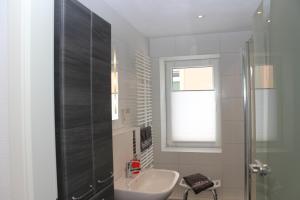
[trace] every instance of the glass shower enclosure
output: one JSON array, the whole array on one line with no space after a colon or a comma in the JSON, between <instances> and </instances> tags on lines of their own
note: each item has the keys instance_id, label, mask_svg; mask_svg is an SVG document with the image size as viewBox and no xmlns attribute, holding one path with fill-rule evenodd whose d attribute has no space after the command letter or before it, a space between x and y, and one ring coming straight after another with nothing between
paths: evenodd
<instances>
[{"instance_id":1,"label":"glass shower enclosure","mask_svg":"<svg viewBox=\"0 0 300 200\"><path fill-rule=\"evenodd\" d=\"M261 4L254 16L253 37L247 43L243 53L243 64L244 98L246 142L246 200L295 200L300 199L300 186L299 182L300 178L300 106L300 68L299 64L300 54L300 8L300 0L264 0Z\"/></svg>"}]
</instances>

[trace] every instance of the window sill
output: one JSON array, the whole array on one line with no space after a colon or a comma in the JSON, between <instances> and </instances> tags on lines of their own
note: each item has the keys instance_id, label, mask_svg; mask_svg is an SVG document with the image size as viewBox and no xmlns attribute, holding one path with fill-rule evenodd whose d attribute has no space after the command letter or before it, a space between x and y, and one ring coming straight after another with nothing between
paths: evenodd
<instances>
[{"instance_id":1,"label":"window sill","mask_svg":"<svg viewBox=\"0 0 300 200\"><path fill-rule=\"evenodd\" d=\"M196 148L180 147L162 147L161 150L163 152L183 152L200 153L222 153L222 149L220 148Z\"/></svg>"}]
</instances>

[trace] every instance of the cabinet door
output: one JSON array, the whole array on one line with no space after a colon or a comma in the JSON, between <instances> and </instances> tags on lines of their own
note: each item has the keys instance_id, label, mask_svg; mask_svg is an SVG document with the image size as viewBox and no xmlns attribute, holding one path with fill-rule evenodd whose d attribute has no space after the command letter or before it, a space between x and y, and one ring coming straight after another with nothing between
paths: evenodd
<instances>
[{"instance_id":1,"label":"cabinet door","mask_svg":"<svg viewBox=\"0 0 300 200\"><path fill-rule=\"evenodd\" d=\"M110 185L109 185L101 191L99 192L89 200L113 200L114 198L114 189L112 184Z\"/></svg>"},{"instance_id":2,"label":"cabinet door","mask_svg":"<svg viewBox=\"0 0 300 200\"><path fill-rule=\"evenodd\" d=\"M109 184L113 183L112 171L113 171L112 148L112 126L111 103L111 25L96 15L92 13L92 86L92 110L93 108L92 117L93 136L94 156L95 183L97 191L101 190Z\"/></svg>"},{"instance_id":3,"label":"cabinet door","mask_svg":"<svg viewBox=\"0 0 300 200\"><path fill-rule=\"evenodd\" d=\"M91 83L90 79L91 69L91 54L90 50L91 36L91 12L76 1L70 0L64 1L58 1L61 7L60 14L60 18L55 20L60 20L60 28L58 37L60 37L59 52L60 52L58 57L59 61L56 71L59 78L59 82L56 88L56 96L59 96L59 100L56 103L56 117L56 122L61 127L57 127L58 170L59 200L70 200L74 197L78 197L87 196L93 192L90 186L93 185L93 166L91 112Z\"/></svg>"}]
</instances>

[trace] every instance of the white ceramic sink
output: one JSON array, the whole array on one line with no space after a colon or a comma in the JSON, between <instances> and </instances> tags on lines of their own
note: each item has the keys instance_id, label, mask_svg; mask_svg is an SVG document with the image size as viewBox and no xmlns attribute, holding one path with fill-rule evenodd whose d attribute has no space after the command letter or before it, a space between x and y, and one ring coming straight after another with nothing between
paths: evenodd
<instances>
[{"instance_id":1,"label":"white ceramic sink","mask_svg":"<svg viewBox=\"0 0 300 200\"><path fill-rule=\"evenodd\" d=\"M115 199L118 200L165 200L169 197L177 182L179 177L179 173L175 171L159 169L147 169L137 176L133 178L121 178L116 181L114 186L115 190Z\"/></svg>"}]
</instances>

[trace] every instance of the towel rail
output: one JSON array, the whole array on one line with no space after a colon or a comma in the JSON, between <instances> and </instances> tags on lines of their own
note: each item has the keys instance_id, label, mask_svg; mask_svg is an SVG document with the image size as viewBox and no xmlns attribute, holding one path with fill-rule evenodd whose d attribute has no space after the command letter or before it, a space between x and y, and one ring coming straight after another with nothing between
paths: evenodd
<instances>
[{"instance_id":1,"label":"towel rail","mask_svg":"<svg viewBox=\"0 0 300 200\"><path fill-rule=\"evenodd\" d=\"M136 67L137 89L136 102L137 100L137 122L138 126L143 127L152 126L152 79L151 58L143 53L141 52L136 52L136 63L135 61ZM152 166L153 160L153 145L151 144L148 148L141 152L141 168L144 169Z\"/></svg>"}]
</instances>

